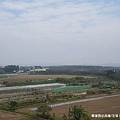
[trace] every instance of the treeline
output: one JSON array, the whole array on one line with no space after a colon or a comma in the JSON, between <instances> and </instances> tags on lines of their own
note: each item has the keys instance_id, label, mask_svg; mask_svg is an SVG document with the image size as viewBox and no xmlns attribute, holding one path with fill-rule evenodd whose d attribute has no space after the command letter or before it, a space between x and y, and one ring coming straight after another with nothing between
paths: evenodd
<instances>
[{"instance_id":1,"label":"treeline","mask_svg":"<svg viewBox=\"0 0 120 120\"><path fill-rule=\"evenodd\" d=\"M104 76L110 79L116 80L120 80L120 67L112 67L106 66L108 67L104 66L84 66L80 65L64 66L47 66L47 68L50 68L45 71L38 71L30 72L30 70L34 68L34 69L43 68L40 66L33 66L23 67L25 66L20 67L17 65L8 65L4 67L2 67L4 68L0 67L0 74L9 73L7 74L12 73L16 73L20 70L22 70L22 72L27 72L31 74L35 74L48 75L85 75L83 76L87 75L91 75Z\"/></svg>"},{"instance_id":2,"label":"treeline","mask_svg":"<svg viewBox=\"0 0 120 120\"><path fill-rule=\"evenodd\" d=\"M56 69L60 70L58 69L64 70L68 69L75 70L106 70L119 69L120 71L120 67L116 67L104 66L94 66L86 65L88 66L84 65L65 65L63 66L49 66L49 69L53 69L58 70Z\"/></svg>"},{"instance_id":3,"label":"treeline","mask_svg":"<svg viewBox=\"0 0 120 120\"><path fill-rule=\"evenodd\" d=\"M30 74L36 74L51 75L96 75L103 76L107 76L108 72L107 74L107 71L112 70L118 70L119 72L120 68L120 67L114 67L98 66L84 66L74 65L72 66L51 66L47 67L50 68L46 70L48 71L40 71L30 72Z\"/></svg>"},{"instance_id":4,"label":"treeline","mask_svg":"<svg viewBox=\"0 0 120 120\"><path fill-rule=\"evenodd\" d=\"M104 70L85 70L77 69L79 70L71 69L48 69L48 70L44 72L45 71L40 71L30 72L30 74L34 74L49 75L93 75L106 76L107 74L108 73Z\"/></svg>"},{"instance_id":5,"label":"treeline","mask_svg":"<svg viewBox=\"0 0 120 120\"><path fill-rule=\"evenodd\" d=\"M113 80L117 80L120 81L120 70L118 71L113 70L109 70L108 72L107 70L107 77Z\"/></svg>"},{"instance_id":6,"label":"treeline","mask_svg":"<svg viewBox=\"0 0 120 120\"><path fill-rule=\"evenodd\" d=\"M63 67L55 68L52 67L50 68L46 71L42 71L30 72L30 74L34 74L37 75L35 74L44 75L73 75L80 76L78 75L88 76L88 75L92 76L96 75L94 76L101 76L106 77L110 79L120 81L120 69L118 68L114 68L110 67L96 70L93 70L93 66L91 69L88 67L90 70L87 69L87 68L83 70L81 69L76 69L78 68L74 69L75 68L71 69L65 69L65 67L61 68ZM100 68L102 68L101 66Z\"/></svg>"},{"instance_id":7,"label":"treeline","mask_svg":"<svg viewBox=\"0 0 120 120\"><path fill-rule=\"evenodd\" d=\"M0 67L0 74L9 73L15 73L19 71L19 66L17 65L9 65L4 67L2 67L4 68Z\"/></svg>"}]
</instances>

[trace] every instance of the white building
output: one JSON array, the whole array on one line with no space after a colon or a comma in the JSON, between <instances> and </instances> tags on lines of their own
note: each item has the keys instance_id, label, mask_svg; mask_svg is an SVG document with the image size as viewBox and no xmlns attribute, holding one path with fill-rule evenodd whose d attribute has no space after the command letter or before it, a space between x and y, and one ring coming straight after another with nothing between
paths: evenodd
<instances>
[{"instance_id":1,"label":"white building","mask_svg":"<svg viewBox=\"0 0 120 120\"><path fill-rule=\"evenodd\" d=\"M31 72L35 72L46 71L48 69L45 68L41 68L43 69L33 69L29 71Z\"/></svg>"}]
</instances>

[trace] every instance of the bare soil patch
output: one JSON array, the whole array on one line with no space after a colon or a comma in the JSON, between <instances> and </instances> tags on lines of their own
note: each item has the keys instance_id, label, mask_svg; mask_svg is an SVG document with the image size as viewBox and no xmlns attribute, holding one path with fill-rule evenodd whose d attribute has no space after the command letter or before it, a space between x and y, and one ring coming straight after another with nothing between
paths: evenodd
<instances>
[{"instance_id":1,"label":"bare soil patch","mask_svg":"<svg viewBox=\"0 0 120 120\"><path fill-rule=\"evenodd\" d=\"M0 120L9 120L7 119L12 120L44 120L46 119L35 117L31 117L24 115L20 114L7 111L0 110Z\"/></svg>"},{"instance_id":2,"label":"bare soil patch","mask_svg":"<svg viewBox=\"0 0 120 120\"><path fill-rule=\"evenodd\" d=\"M12 120L27 120L27 116L22 115L17 113L7 112L9 111L4 111L0 110L0 120L9 120L7 119Z\"/></svg>"},{"instance_id":3,"label":"bare soil patch","mask_svg":"<svg viewBox=\"0 0 120 120\"><path fill-rule=\"evenodd\" d=\"M10 82L15 81L20 81L20 82L28 80L41 80L50 79L54 79L60 77L64 78L68 78L77 77L74 75L15 75L17 76L12 76L8 78L6 78L2 80L0 80L0 82L6 81ZM79 77L90 78L94 78L96 77L88 76L81 76Z\"/></svg>"},{"instance_id":4,"label":"bare soil patch","mask_svg":"<svg viewBox=\"0 0 120 120\"><path fill-rule=\"evenodd\" d=\"M76 76L68 75L15 75L17 76L12 76L3 80L0 81L0 82L5 81L10 81L8 82L12 81L10 82L15 81L20 81L20 82L28 80L41 80L50 79L54 79L60 77L69 78L74 77Z\"/></svg>"},{"instance_id":5,"label":"bare soil patch","mask_svg":"<svg viewBox=\"0 0 120 120\"><path fill-rule=\"evenodd\" d=\"M69 107L73 105L82 105L85 109L87 111L91 114L96 114L94 113L99 114L120 114L120 96L115 96L115 97L100 99L102 100L98 100L83 102L74 104L61 106L57 107L54 107L51 113L51 114L55 113L57 117L61 117L59 118L63 117L63 114L67 114L68 112Z\"/></svg>"}]
</instances>

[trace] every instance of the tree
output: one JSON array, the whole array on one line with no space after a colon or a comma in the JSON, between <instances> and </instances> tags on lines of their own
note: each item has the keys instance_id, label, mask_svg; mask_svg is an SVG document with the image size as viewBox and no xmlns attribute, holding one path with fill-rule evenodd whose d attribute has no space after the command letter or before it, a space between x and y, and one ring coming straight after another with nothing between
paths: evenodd
<instances>
[{"instance_id":1,"label":"tree","mask_svg":"<svg viewBox=\"0 0 120 120\"><path fill-rule=\"evenodd\" d=\"M51 120L55 120L55 115L53 116L50 115L49 112L50 111L53 109L46 104L41 104L37 109L36 111L38 116L42 118L48 119ZM40 114L38 114L39 111Z\"/></svg>"},{"instance_id":2,"label":"tree","mask_svg":"<svg viewBox=\"0 0 120 120\"><path fill-rule=\"evenodd\" d=\"M15 111L19 105L18 102L14 101L10 101L8 105L9 110L15 112Z\"/></svg>"},{"instance_id":3,"label":"tree","mask_svg":"<svg viewBox=\"0 0 120 120\"><path fill-rule=\"evenodd\" d=\"M43 116L46 112L47 113L53 109L49 106L45 104L41 104L37 109L36 111L43 114Z\"/></svg>"},{"instance_id":4,"label":"tree","mask_svg":"<svg viewBox=\"0 0 120 120\"><path fill-rule=\"evenodd\" d=\"M85 114L84 119L87 120L91 120L91 115L89 114Z\"/></svg>"},{"instance_id":5,"label":"tree","mask_svg":"<svg viewBox=\"0 0 120 120\"><path fill-rule=\"evenodd\" d=\"M1 68L0 70L0 74L4 74L4 72Z\"/></svg>"},{"instance_id":6,"label":"tree","mask_svg":"<svg viewBox=\"0 0 120 120\"><path fill-rule=\"evenodd\" d=\"M13 73L18 71L19 70L19 66L13 65L9 65L4 67L4 71L7 73Z\"/></svg>"},{"instance_id":7,"label":"tree","mask_svg":"<svg viewBox=\"0 0 120 120\"><path fill-rule=\"evenodd\" d=\"M81 120L83 118L88 120L87 112L86 112L82 106L75 105L73 106L69 109L69 119L72 120Z\"/></svg>"}]
</instances>

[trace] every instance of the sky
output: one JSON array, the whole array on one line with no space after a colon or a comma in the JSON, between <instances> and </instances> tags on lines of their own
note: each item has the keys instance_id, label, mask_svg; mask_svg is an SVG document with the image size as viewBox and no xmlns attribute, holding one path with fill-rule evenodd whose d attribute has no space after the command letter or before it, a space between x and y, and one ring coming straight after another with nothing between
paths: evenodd
<instances>
[{"instance_id":1,"label":"sky","mask_svg":"<svg viewBox=\"0 0 120 120\"><path fill-rule=\"evenodd\" d=\"M0 65L42 65L40 66L49 65L116 65L120 64L120 4L120 0L0 0Z\"/></svg>"}]
</instances>

